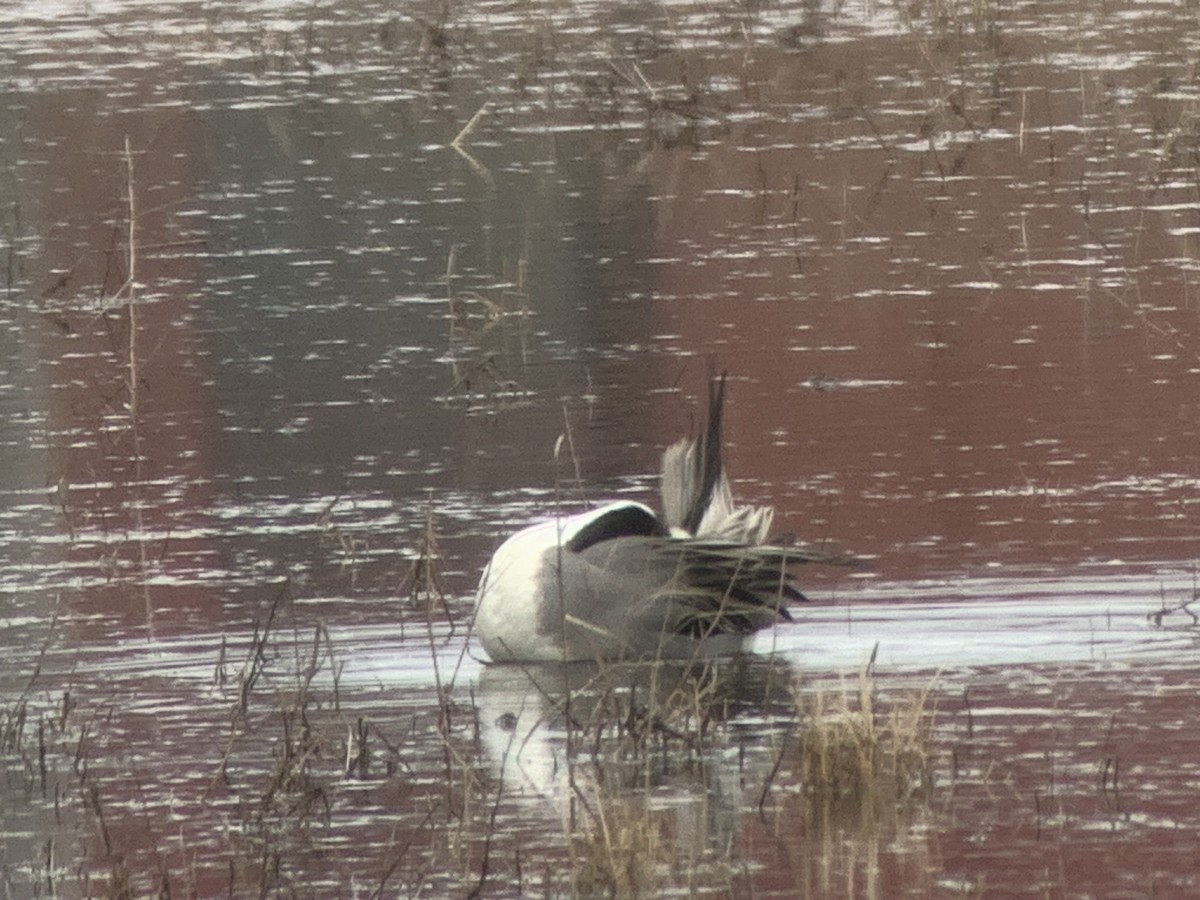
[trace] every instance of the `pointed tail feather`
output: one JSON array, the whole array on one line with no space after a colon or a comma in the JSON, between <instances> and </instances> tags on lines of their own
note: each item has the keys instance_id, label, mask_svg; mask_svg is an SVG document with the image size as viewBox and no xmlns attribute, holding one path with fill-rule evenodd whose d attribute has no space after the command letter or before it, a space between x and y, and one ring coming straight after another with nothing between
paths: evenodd
<instances>
[{"instance_id":1,"label":"pointed tail feather","mask_svg":"<svg viewBox=\"0 0 1200 900\"><path fill-rule=\"evenodd\" d=\"M693 477L696 489L684 516L683 527L688 533L697 534L721 485L725 488L723 500L732 508L732 501L724 475L722 457L722 427L724 396L727 373L723 371L719 378L709 382L709 409L705 428L701 433L692 459Z\"/></svg>"},{"instance_id":2,"label":"pointed tail feather","mask_svg":"<svg viewBox=\"0 0 1200 900\"><path fill-rule=\"evenodd\" d=\"M691 535L703 534L704 528L719 529L719 524L735 512L722 461L722 427L724 396L727 372L710 381L708 410L704 427L697 439L684 439L670 446L663 454L661 488L665 517L670 528Z\"/></svg>"}]
</instances>

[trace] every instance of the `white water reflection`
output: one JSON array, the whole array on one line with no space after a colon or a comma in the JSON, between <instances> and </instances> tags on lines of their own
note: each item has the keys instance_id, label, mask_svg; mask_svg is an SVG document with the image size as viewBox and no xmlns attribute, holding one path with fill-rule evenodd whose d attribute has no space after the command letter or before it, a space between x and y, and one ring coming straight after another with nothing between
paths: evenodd
<instances>
[{"instance_id":1,"label":"white water reflection","mask_svg":"<svg viewBox=\"0 0 1200 900\"><path fill-rule=\"evenodd\" d=\"M1152 618L1163 607L1148 583L1145 595L1114 594L1111 584L1100 582L1079 585L1059 584L1060 595L1016 600L1003 597L981 597L948 603L928 602L847 603L799 611L796 623L755 639L755 650L778 652L800 667L817 671L856 669L878 647L877 664L889 670L966 670L985 667L1064 664L1153 658L1174 662L1181 650L1196 648L1200 635L1186 615L1167 616L1165 626L1156 626ZM918 585L913 595L924 593Z\"/></svg>"},{"instance_id":2,"label":"white water reflection","mask_svg":"<svg viewBox=\"0 0 1200 900\"><path fill-rule=\"evenodd\" d=\"M1052 596L1045 581L1019 584L1006 580L946 583L872 584L867 596L813 602L794 609L794 620L756 635L747 662L764 666L775 660L796 674L855 673L874 653L876 670L892 672L958 672L1030 665L1047 666L1079 663L1177 661L1181 651L1194 649L1200 641L1200 629L1179 605L1191 595L1190 585L1123 579L1056 582ZM451 631L442 623L383 623L337 624L357 601L348 595L296 599L296 609L325 623L337 665L338 683L343 690L432 688L440 684L461 692L474 682L524 678L523 667L487 665L465 624ZM230 661L244 657L251 635L226 628L218 632L191 631L186 635L147 638L141 631L111 637L106 647L89 650L89 667L130 678L152 675L191 684L212 683L219 656ZM5 627L37 630L39 618L17 615L4 617ZM913 596L959 595L969 591L971 599L912 601ZM330 671L317 678L327 689L335 686Z\"/></svg>"}]
</instances>

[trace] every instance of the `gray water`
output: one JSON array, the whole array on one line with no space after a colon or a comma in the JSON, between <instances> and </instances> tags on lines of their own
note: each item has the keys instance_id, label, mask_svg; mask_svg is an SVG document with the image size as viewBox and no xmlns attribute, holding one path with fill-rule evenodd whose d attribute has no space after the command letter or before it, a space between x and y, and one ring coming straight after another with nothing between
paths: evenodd
<instances>
[{"instance_id":1,"label":"gray water","mask_svg":"<svg viewBox=\"0 0 1200 900\"><path fill-rule=\"evenodd\" d=\"M657 834L661 853L640 891L782 896L1182 896L1194 887L1193 595L1200 368L1193 287L1200 219L1195 13L1186 3L1062 3L1031 4L630 3L626 4L28 3L8 7L0 33L0 638L4 646L0 878L6 896L604 894L587 873L576 822L613 784L561 785L581 751L538 677L482 666L468 623L476 574L505 533L557 510L622 495L653 503L658 453L695 423L710 367L729 369L728 465L741 500L775 505L777 529L858 553L862 569L804 572L811 603L719 676L732 705L698 747L663 737L661 761L613 795L630 835ZM801 787L771 770L790 734L790 690L842 690L872 653L881 704L926 689L934 708L932 793L887 812L815 815Z\"/></svg>"}]
</instances>

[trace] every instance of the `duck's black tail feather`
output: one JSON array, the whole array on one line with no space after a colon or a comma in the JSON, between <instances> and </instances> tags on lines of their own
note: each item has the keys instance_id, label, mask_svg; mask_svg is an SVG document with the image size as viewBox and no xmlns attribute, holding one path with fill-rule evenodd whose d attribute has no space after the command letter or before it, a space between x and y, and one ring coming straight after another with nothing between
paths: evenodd
<instances>
[{"instance_id":1,"label":"duck's black tail feather","mask_svg":"<svg viewBox=\"0 0 1200 900\"><path fill-rule=\"evenodd\" d=\"M694 489L681 524L689 534L696 534L707 511L723 475L722 447L723 409L727 372L723 371L720 376L711 379L709 385L709 402L707 419L691 458L691 484Z\"/></svg>"}]
</instances>

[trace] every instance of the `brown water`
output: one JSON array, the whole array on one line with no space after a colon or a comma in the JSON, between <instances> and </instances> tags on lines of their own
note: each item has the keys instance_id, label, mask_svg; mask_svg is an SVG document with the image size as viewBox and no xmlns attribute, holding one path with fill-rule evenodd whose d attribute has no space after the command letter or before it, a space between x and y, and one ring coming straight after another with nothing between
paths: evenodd
<instances>
[{"instance_id":1,"label":"brown water","mask_svg":"<svg viewBox=\"0 0 1200 900\"><path fill-rule=\"evenodd\" d=\"M0 617L3 774L0 787L0 896L428 896L602 893L578 840L587 805L613 809L612 830L655 848L637 886L645 893L828 897L1178 897L1196 892L1198 745L1193 598L1200 339L1193 287L1200 222L1200 102L1195 11L1188 3L467 3L406 9L383 3L62 2L9 4L0 25ZM779 529L857 551L869 569L811 573L805 588L815 602L719 679L728 705L698 745L666 736L630 773L563 725L551 700L563 691L475 661L468 625L474 579L501 536L567 502L627 495L652 501L657 454L692 424L712 365L730 369L729 466L742 499L775 504ZM874 649L881 706L928 687L934 717L932 789L886 809L817 805L776 762L793 733L790 684L836 691ZM429 509L437 538L436 598L414 592ZM136 213L130 290L128 138ZM568 428L574 455L552 450Z\"/></svg>"}]
</instances>

